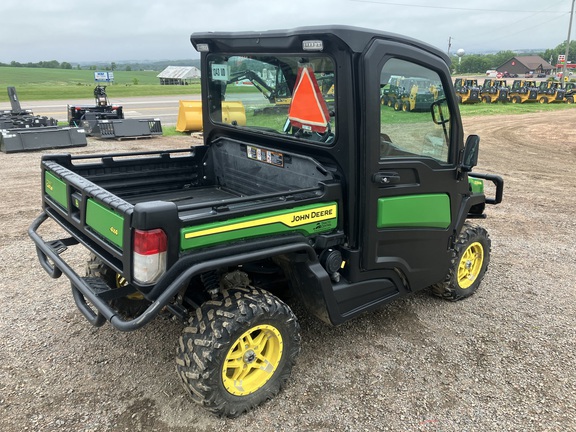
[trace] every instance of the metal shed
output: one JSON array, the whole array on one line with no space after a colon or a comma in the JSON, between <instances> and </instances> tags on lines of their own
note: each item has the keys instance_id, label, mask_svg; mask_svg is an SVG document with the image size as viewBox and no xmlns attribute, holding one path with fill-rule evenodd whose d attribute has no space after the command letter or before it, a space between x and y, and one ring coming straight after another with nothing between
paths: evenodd
<instances>
[{"instance_id":1,"label":"metal shed","mask_svg":"<svg viewBox=\"0 0 576 432\"><path fill-rule=\"evenodd\" d=\"M188 85L192 80L200 78L200 70L193 66L168 66L161 72L157 76L160 80L160 85Z\"/></svg>"}]
</instances>

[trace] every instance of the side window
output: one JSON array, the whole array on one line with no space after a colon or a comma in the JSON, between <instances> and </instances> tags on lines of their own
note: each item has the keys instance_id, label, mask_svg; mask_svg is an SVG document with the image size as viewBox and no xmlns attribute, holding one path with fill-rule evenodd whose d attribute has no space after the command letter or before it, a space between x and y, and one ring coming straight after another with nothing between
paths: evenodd
<instances>
[{"instance_id":1,"label":"side window","mask_svg":"<svg viewBox=\"0 0 576 432\"><path fill-rule=\"evenodd\" d=\"M447 107L443 102L445 98L441 80L436 72L420 65L403 60L393 58L386 62L382 69L380 76L380 131L381 135L380 150L380 158L407 157L429 157L443 163L448 162L449 154L450 130L449 113ZM438 121L438 116L434 116L434 108L437 114L440 108L443 115L442 121Z\"/></svg>"}]
</instances>

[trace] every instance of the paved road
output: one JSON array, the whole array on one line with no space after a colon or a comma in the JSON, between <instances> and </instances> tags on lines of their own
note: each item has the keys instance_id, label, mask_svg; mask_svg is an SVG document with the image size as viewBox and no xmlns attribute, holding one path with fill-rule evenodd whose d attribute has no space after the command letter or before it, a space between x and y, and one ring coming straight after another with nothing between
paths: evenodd
<instances>
[{"instance_id":1,"label":"paved road","mask_svg":"<svg viewBox=\"0 0 576 432\"><path fill-rule=\"evenodd\" d=\"M163 125L175 125L177 119L179 104L179 100L199 100L201 95L188 95L153 96L139 97L116 98L110 101L113 105L119 105L123 106L124 114L126 118L156 118L160 119ZM51 117L55 118L60 121L67 121L67 105L83 105L94 106L94 98L89 99L67 100L20 101L22 108L31 110L36 115ZM0 111L12 109L9 102L0 102Z\"/></svg>"}]
</instances>

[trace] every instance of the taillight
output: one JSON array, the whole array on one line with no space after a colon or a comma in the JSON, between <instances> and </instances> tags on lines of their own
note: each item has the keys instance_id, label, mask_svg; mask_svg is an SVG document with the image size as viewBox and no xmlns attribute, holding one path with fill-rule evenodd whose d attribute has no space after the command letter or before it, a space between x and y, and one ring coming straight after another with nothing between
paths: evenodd
<instances>
[{"instance_id":1,"label":"taillight","mask_svg":"<svg viewBox=\"0 0 576 432\"><path fill-rule=\"evenodd\" d=\"M134 232L133 245L133 277L138 283L145 284L155 283L166 270L167 237L164 231L160 229L146 230L140 230L136 229Z\"/></svg>"}]
</instances>

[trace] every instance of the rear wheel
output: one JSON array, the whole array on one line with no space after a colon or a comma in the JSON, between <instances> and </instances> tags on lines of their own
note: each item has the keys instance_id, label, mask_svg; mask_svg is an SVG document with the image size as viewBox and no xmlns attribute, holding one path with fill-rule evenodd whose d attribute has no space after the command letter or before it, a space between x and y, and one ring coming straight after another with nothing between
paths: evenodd
<instances>
[{"instance_id":1,"label":"rear wheel","mask_svg":"<svg viewBox=\"0 0 576 432\"><path fill-rule=\"evenodd\" d=\"M216 300L207 301L196 310L180 338L176 358L177 370L185 388L193 399L214 413L222 416L235 417L274 397L288 379L300 349L300 335L297 320L290 308L276 297L265 291L251 287L223 290Z\"/></svg>"},{"instance_id":2,"label":"rear wheel","mask_svg":"<svg viewBox=\"0 0 576 432\"><path fill-rule=\"evenodd\" d=\"M445 280L432 286L432 290L435 295L453 301L459 300L470 296L476 292L481 282L488 267L490 259L491 242L487 232L485 229L477 225L465 224L459 236L452 252L451 265Z\"/></svg>"}]
</instances>

